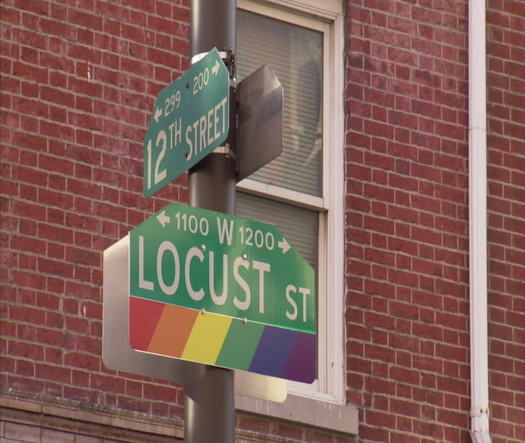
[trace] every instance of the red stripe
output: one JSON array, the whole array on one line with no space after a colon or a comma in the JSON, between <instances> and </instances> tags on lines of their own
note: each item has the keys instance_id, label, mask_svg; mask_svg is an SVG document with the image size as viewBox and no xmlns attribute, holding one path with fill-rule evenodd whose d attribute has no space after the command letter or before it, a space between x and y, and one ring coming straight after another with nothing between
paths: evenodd
<instances>
[{"instance_id":1,"label":"red stripe","mask_svg":"<svg viewBox=\"0 0 525 443\"><path fill-rule=\"evenodd\" d=\"M146 351L148 347L161 315L165 306L164 304L140 298L130 297L129 337L130 344L133 349Z\"/></svg>"}]
</instances>

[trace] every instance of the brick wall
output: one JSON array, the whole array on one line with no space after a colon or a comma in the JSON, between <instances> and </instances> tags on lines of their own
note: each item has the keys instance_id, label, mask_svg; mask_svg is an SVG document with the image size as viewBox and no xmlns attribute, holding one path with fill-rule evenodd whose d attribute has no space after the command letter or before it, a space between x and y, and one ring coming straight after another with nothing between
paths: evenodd
<instances>
[{"instance_id":1,"label":"brick wall","mask_svg":"<svg viewBox=\"0 0 525 443\"><path fill-rule=\"evenodd\" d=\"M142 196L143 138L155 97L164 86L188 67L189 1L122 2L82 1L13 0L2 2L0 11L2 23L1 53L2 97L1 133L2 153L2 297L1 386L14 392L32 393L47 399L57 398L160 416L181 417L183 400L182 387L106 370L101 360L102 278L102 252L148 216L172 200L185 200L186 182L182 179L164 189L158 198L145 200Z\"/></svg>"},{"instance_id":2,"label":"brick wall","mask_svg":"<svg viewBox=\"0 0 525 443\"><path fill-rule=\"evenodd\" d=\"M492 442L525 441L525 61L525 3L517 1L492 1L488 2L487 22L488 109L488 151L489 167L488 171L489 275L489 366L492 430L495 437Z\"/></svg>"},{"instance_id":3,"label":"brick wall","mask_svg":"<svg viewBox=\"0 0 525 443\"><path fill-rule=\"evenodd\" d=\"M189 0L113 1L6 0L0 4L1 26L0 57L1 222L0 379L2 395L51 405L58 400L70 406L95 408L107 415L127 414L173 420L180 426L184 393L179 385L107 370L101 362L102 251L169 201L186 201L187 181L183 177L146 201L142 196L143 139L155 97L164 85L188 68ZM347 399L360 407L359 441L469 441L468 218L467 1L452 0L387 1L383 0L346 0L346 167ZM524 3L510 0L488 0L489 163L489 302L491 429L494 442L525 441L525 256L525 120ZM279 421L239 414L237 435L244 441L349 441L344 437ZM28 429L35 424L28 419L11 421ZM2 438L13 425L2 424Z\"/></svg>"},{"instance_id":4,"label":"brick wall","mask_svg":"<svg viewBox=\"0 0 525 443\"><path fill-rule=\"evenodd\" d=\"M360 405L360 436L363 441L468 441L469 414L468 193L467 1L412 1L349 1L347 29L347 190L347 271L348 299L348 392L350 400ZM524 13L523 2L491 1L488 14L489 118L490 328L491 429L494 442L523 441L525 417L524 307L525 159Z\"/></svg>"}]
</instances>

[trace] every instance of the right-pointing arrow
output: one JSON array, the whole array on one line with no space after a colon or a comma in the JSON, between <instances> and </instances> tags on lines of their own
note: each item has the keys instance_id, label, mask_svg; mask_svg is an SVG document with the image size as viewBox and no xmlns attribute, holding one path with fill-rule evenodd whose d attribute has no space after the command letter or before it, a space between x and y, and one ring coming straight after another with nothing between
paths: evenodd
<instances>
[{"instance_id":1,"label":"right-pointing arrow","mask_svg":"<svg viewBox=\"0 0 525 443\"><path fill-rule=\"evenodd\" d=\"M281 241L278 242L278 247L283 250L282 251L283 255L284 253L285 255L290 248L290 246L286 239L283 237Z\"/></svg>"},{"instance_id":2,"label":"right-pointing arrow","mask_svg":"<svg viewBox=\"0 0 525 443\"><path fill-rule=\"evenodd\" d=\"M214 66L212 68L212 73L213 75L217 75L220 67L219 63L216 59Z\"/></svg>"}]
</instances>

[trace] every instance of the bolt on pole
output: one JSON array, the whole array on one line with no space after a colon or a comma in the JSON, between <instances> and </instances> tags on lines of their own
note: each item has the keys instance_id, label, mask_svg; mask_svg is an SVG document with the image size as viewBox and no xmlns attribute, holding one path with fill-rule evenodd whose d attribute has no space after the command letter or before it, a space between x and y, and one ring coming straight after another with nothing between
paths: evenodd
<instances>
[{"instance_id":1,"label":"bolt on pole","mask_svg":"<svg viewBox=\"0 0 525 443\"><path fill-rule=\"evenodd\" d=\"M234 442L235 416L234 393L234 374L232 370L204 365L196 365L197 369L186 376L185 389L185 428L184 435L186 443ZM225 148L210 154L189 171L189 205L230 214L235 213L235 197L236 167L234 158L236 109L233 87L230 87L230 133ZM229 54L230 66L227 66L233 79L233 67L231 63L234 59L236 44L236 0L191 0L191 58L206 53L215 47L221 52Z\"/></svg>"}]
</instances>

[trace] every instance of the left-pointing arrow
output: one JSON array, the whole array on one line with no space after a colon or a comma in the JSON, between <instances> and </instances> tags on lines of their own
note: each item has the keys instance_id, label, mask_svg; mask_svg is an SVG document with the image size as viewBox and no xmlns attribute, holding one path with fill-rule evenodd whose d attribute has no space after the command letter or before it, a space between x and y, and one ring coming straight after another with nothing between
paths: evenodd
<instances>
[{"instance_id":1,"label":"left-pointing arrow","mask_svg":"<svg viewBox=\"0 0 525 443\"><path fill-rule=\"evenodd\" d=\"M161 213L157 215L157 219L162 226L163 227L167 226L165 225L169 223L170 223L170 217L165 214L165 211L162 211Z\"/></svg>"},{"instance_id":2,"label":"left-pointing arrow","mask_svg":"<svg viewBox=\"0 0 525 443\"><path fill-rule=\"evenodd\" d=\"M157 108L155 112L154 117L155 120L158 124L159 119L162 115L162 110L161 108Z\"/></svg>"}]
</instances>

